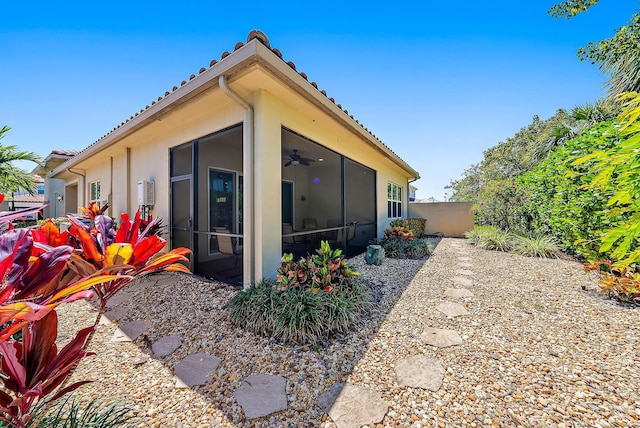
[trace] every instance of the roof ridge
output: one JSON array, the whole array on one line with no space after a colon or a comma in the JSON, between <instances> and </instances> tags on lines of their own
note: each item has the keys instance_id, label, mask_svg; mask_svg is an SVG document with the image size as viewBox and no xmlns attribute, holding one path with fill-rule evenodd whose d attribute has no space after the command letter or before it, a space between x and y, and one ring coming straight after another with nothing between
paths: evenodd
<instances>
[{"instance_id":1,"label":"roof ridge","mask_svg":"<svg viewBox=\"0 0 640 428\"><path fill-rule=\"evenodd\" d=\"M338 103L337 104L334 98L328 96L326 91L319 89L318 84L314 81L310 82L306 73L298 71L294 62L285 60L280 50L272 47L268 38L261 30L255 29L249 32L244 43L240 41L235 44L233 51L234 52L253 40L256 40L261 43L301 76L301 77L307 81L317 90L342 111L357 124L393 154L399 158L397 154L358 120ZM182 80L180 86L174 85L171 91L165 91L164 96L160 96L142 109L125 120L84 149L79 152L80 153L95 145L132 120L166 97L197 77L195 74L191 74L188 80ZM198 75L203 73L218 63L218 61L214 59L210 61L208 68L202 67L199 70ZM228 51L224 51L220 57L220 62L232 54Z\"/></svg>"}]
</instances>

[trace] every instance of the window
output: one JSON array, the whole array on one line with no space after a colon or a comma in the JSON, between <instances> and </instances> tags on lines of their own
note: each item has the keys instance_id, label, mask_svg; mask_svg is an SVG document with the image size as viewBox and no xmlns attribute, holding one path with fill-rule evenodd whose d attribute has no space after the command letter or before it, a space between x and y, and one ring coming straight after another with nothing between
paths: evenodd
<instances>
[{"instance_id":1,"label":"window","mask_svg":"<svg viewBox=\"0 0 640 428\"><path fill-rule=\"evenodd\" d=\"M89 199L91 203L95 202L100 203L100 199L101 195L100 190L100 181L94 181L89 184Z\"/></svg>"},{"instance_id":2,"label":"window","mask_svg":"<svg viewBox=\"0 0 640 428\"><path fill-rule=\"evenodd\" d=\"M402 187L392 183L388 183L388 218L402 218L402 199L403 189Z\"/></svg>"}]
</instances>

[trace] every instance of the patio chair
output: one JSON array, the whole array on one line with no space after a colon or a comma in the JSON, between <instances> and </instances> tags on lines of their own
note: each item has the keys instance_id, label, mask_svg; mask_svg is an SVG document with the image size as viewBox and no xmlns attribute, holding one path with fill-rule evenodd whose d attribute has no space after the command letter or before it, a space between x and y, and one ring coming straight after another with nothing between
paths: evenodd
<instances>
[{"instance_id":1,"label":"patio chair","mask_svg":"<svg viewBox=\"0 0 640 428\"><path fill-rule=\"evenodd\" d=\"M287 252L296 253L300 248L305 249L304 241L298 241L297 236L283 236L282 238L283 252ZM282 234L285 235L294 233L293 226L289 223L282 223Z\"/></svg>"},{"instance_id":2,"label":"patio chair","mask_svg":"<svg viewBox=\"0 0 640 428\"><path fill-rule=\"evenodd\" d=\"M317 220L314 218L304 218L303 221L303 229L318 229L318 227Z\"/></svg>"},{"instance_id":3,"label":"patio chair","mask_svg":"<svg viewBox=\"0 0 640 428\"><path fill-rule=\"evenodd\" d=\"M242 255L243 251L242 246L236 245L236 238L229 236L221 235L217 235L218 249L220 253L227 255L233 256L235 260L233 268L237 267L238 261ZM226 228L215 227L214 230L219 233L230 234L229 230Z\"/></svg>"}]
</instances>

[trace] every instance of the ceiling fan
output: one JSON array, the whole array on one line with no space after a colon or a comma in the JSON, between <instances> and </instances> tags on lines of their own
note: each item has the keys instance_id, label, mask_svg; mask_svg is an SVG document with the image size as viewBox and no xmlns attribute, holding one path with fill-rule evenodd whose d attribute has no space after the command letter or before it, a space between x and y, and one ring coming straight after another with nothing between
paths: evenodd
<instances>
[{"instance_id":1,"label":"ceiling fan","mask_svg":"<svg viewBox=\"0 0 640 428\"><path fill-rule=\"evenodd\" d=\"M314 159L302 157L298 154L298 150L297 149L293 149L293 153L289 154L290 159L283 165L286 167L291 165L298 166L296 165L310 166L310 162L315 162Z\"/></svg>"}]
</instances>

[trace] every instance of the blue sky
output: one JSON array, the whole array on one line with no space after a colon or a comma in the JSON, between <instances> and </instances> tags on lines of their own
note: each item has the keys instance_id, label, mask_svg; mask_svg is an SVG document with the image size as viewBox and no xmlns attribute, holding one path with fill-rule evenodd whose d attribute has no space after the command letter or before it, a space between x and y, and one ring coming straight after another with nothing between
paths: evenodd
<instances>
[{"instance_id":1,"label":"blue sky","mask_svg":"<svg viewBox=\"0 0 640 428\"><path fill-rule=\"evenodd\" d=\"M245 39L250 29L262 29L287 61L291 61L398 154L423 176L417 183L419 198L434 197L441 200L451 179L459 178L465 169L482 159L482 152L528 124L535 113L544 119L559 109L595 101L603 95L604 76L594 66L578 61L575 51L587 42L611 36L639 8L636 0L602 0L587 13L568 21L551 18L546 12L554 1L503 1L483 2L460 0L456 2L401 2L397 3L351 2L209 2L204 7L196 2L37 2L10 2L3 4L0 42L0 124L13 128L2 141L46 156L52 149L83 149L175 85Z\"/></svg>"}]
</instances>

